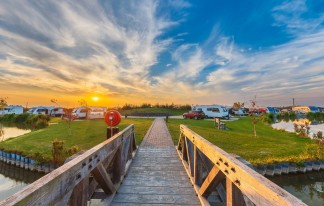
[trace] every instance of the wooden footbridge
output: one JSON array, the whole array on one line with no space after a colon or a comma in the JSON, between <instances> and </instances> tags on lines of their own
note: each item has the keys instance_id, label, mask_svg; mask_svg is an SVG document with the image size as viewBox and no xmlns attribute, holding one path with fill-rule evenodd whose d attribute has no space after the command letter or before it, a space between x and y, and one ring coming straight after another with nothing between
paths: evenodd
<instances>
[{"instance_id":1,"label":"wooden footbridge","mask_svg":"<svg viewBox=\"0 0 324 206\"><path fill-rule=\"evenodd\" d=\"M79 206L88 205L193 205L279 205L290 205L297 206L306 204L271 182L224 151L207 141L184 125L180 126L180 134L179 143L175 149L169 132L163 119L159 118L153 122L141 145L137 147L135 143L135 127L131 125L108 140L91 149L26 187L21 191L1 202L0 205L75 205Z\"/></svg>"}]
</instances>

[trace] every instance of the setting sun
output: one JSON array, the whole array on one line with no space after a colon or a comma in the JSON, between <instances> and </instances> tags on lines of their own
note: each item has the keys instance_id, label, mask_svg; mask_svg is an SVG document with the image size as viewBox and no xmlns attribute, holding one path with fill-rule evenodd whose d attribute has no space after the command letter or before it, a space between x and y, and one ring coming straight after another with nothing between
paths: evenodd
<instances>
[{"instance_id":1,"label":"setting sun","mask_svg":"<svg viewBox=\"0 0 324 206\"><path fill-rule=\"evenodd\" d=\"M93 101L98 101L100 99L96 96L95 96L93 97L92 98Z\"/></svg>"}]
</instances>

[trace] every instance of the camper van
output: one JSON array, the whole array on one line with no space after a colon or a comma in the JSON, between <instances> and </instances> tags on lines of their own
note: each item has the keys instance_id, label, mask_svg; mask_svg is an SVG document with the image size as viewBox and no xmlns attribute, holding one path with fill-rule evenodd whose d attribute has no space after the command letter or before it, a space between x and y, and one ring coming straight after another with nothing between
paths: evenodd
<instances>
[{"instance_id":1,"label":"camper van","mask_svg":"<svg viewBox=\"0 0 324 206\"><path fill-rule=\"evenodd\" d=\"M74 109L73 108L72 115L74 116L81 119L81 118L92 119L104 118L105 113L106 115L107 109L106 107L79 107Z\"/></svg>"},{"instance_id":2,"label":"camper van","mask_svg":"<svg viewBox=\"0 0 324 206\"><path fill-rule=\"evenodd\" d=\"M59 117L65 114L65 113L62 107L52 107L54 108L50 108L50 116Z\"/></svg>"},{"instance_id":3,"label":"camper van","mask_svg":"<svg viewBox=\"0 0 324 206\"><path fill-rule=\"evenodd\" d=\"M74 108L72 112L72 116L76 116L75 117L80 119L82 118L86 118L87 117L88 107L76 107L78 108Z\"/></svg>"},{"instance_id":4,"label":"camper van","mask_svg":"<svg viewBox=\"0 0 324 206\"><path fill-rule=\"evenodd\" d=\"M44 114L49 115L50 113L50 109L46 107L42 106L36 106L38 107L33 107L28 110L28 113L33 114Z\"/></svg>"},{"instance_id":5,"label":"camper van","mask_svg":"<svg viewBox=\"0 0 324 206\"><path fill-rule=\"evenodd\" d=\"M192 106L192 110L195 111L200 111L204 112L205 116L205 118L229 118L229 113L225 106L219 105L195 105L197 106Z\"/></svg>"},{"instance_id":6,"label":"camper van","mask_svg":"<svg viewBox=\"0 0 324 206\"><path fill-rule=\"evenodd\" d=\"M1 110L0 111L0 115L11 114L22 114L23 112L23 108L22 106L18 106L10 105L11 106L6 106Z\"/></svg>"}]
</instances>

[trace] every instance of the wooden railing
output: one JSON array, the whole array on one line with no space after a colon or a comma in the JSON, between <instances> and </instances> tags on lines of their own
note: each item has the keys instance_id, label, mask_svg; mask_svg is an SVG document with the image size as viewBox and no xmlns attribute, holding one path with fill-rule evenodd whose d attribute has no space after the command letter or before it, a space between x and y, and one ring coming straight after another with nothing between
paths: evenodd
<instances>
[{"instance_id":1,"label":"wooden railing","mask_svg":"<svg viewBox=\"0 0 324 206\"><path fill-rule=\"evenodd\" d=\"M206 140L194 132L184 125L180 125L180 136L177 148L178 153L185 167L202 205L210 205L209 199L216 199L208 197L216 194L219 200L229 206L234 205L275 205L282 206L287 205L296 206L305 205L302 201L287 192L258 173L221 149ZM226 188L222 192L222 188Z\"/></svg>"},{"instance_id":2,"label":"wooden railing","mask_svg":"<svg viewBox=\"0 0 324 206\"><path fill-rule=\"evenodd\" d=\"M130 125L125 129L102 143L101 143L77 157L26 187L22 190L6 199L0 203L1 206L16 205L32 206L37 205L75 205L80 206L87 205L87 201L93 196L98 185L103 190L106 195L106 200L112 200L123 178L136 151L136 147L134 131L134 126Z\"/></svg>"}]
</instances>

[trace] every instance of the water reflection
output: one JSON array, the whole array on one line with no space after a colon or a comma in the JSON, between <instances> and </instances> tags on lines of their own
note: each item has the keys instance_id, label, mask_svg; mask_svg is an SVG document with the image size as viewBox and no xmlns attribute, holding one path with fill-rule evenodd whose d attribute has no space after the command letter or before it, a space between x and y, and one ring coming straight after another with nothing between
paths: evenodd
<instances>
[{"instance_id":1,"label":"water reflection","mask_svg":"<svg viewBox=\"0 0 324 206\"><path fill-rule=\"evenodd\" d=\"M0 201L10 196L23 188L27 185L42 177L45 174L30 171L0 162Z\"/></svg>"},{"instance_id":2,"label":"water reflection","mask_svg":"<svg viewBox=\"0 0 324 206\"><path fill-rule=\"evenodd\" d=\"M319 172L313 172L305 174L293 174L270 177L267 177L275 183L303 201L305 203L308 205L313 206L323 205L324 201L324 170Z\"/></svg>"},{"instance_id":3,"label":"water reflection","mask_svg":"<svg viewBox=\"0 0 324 206\"><path fill-rule=\"evenodd\" d=\"M23 135L24 134L31 132L31 130L24 125L10 124L0 124L0 141L3 141L7 139Z\"/></svg>"},{"instance_id":4,"label":"water reflection","mask_svg":"<svg viewBox=\"0 0 324 206\"><path fill-rule=\"evenodd\" d=\"M276 123L272 124L272 127L276 129L283 129L286 131L291 132L295 132L295 126L293 125L306 125L306 123L309 127L309 134L308 136L312 138L315 133L316 135L318 131L322 131L324 134L324 125L323 123L319 123L314 121L312 122L307 119L297 119L293 121L289 120L290 121L280 121Z\"/></svg>"}]
</instances>

